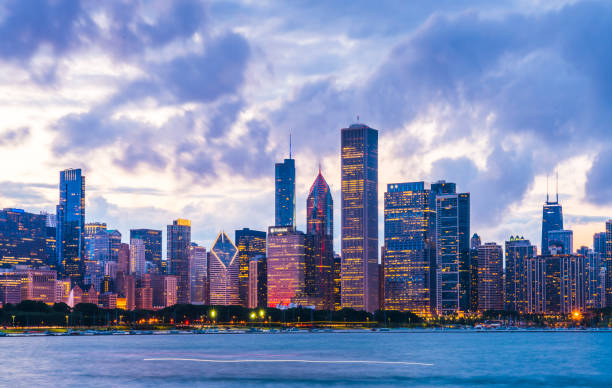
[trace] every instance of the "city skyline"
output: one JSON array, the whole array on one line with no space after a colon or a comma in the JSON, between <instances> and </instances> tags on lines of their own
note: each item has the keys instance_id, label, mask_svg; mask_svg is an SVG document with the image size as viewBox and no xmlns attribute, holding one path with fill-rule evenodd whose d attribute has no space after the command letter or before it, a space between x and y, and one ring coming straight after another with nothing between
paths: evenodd
<instances>
[{"instance_id":1,"label":"city skyline","mask_svg":"<svg viewBox=\"0 0 612 388\"><path fill-rule=\"evenodd\" d=\"M357 120L380 130L379 195L387 183L445 179L458 183L458 191L474 193L472 228L487 241L501 241L518 232L535 243L541 241L539 216L546 193L546 176L557 170L566 226L574 231L575 246L586 245L612 210L606 168L610 145L606 105L605 51L607 41L588 39L581 28L588 15L603 22L589 24L604 29L611 5L601 2L457 2L432 5L416 2L402 6L389 2L374 8L369 4L307 7L295 4L197 2L147 3L124 9L110 4L85 3L61 8L58 2L44 2L49 12L65 19L61 29L36 19L23 3L8 7L0 26L8 43L0 50L1 91L0 161L9 166L0 180L1 206L52 212L56 203L56 175L48 172L80 167L88 178L87 221L102 221L126 234L130 228L164 229L168 221L193 213L194 240L210 247L219 227L230 231L244 227L244 218L259 231L272 224L273 163L288 157L288 137L292 133L296 165L296 228L304 231L304 197L320 162L334 197L339 199L339 159L334 151L340 145L334 130ZM22 48L17 43L26 31L36 31ZM333 237L339 251L339 221ZM379 206L379 233L382 237L382 210ZM586 51L576 40L594 45ZM150 32L161 26L169 26L157 35ZM191 14L191 23L176 22ZM607 38L606 29L592 32ZM339 206L333 217L340 220ZM118 32L131 28L131 35Z\"/></svg>"}]
</instances>

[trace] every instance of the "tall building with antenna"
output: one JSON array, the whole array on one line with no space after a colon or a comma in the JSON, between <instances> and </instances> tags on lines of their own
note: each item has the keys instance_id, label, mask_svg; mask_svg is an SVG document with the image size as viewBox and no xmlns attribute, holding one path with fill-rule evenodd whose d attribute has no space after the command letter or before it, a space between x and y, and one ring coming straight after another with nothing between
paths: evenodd
<instances>
[{"instance_id":1,"label":"tall building with antenna","mask_svg":"<svg viewBox=\"0 0 612 388\"><path fill-rule=\"evenodd\" d=\"M548 236L550 231L563 230L563 222L562 207L559 203L558 188L558 175L557 173L556 186L556 194L555 201L550 201L548 190L548 177L547 180L547 191L546 202L543 207L542 228L541 255L549 255L549 238Z\"/></svg>"},{"instance_id":2,"label":"tall building with antenna","mask_svg":"<svg viewBox=\"0 0 612 388\"><path fill-rule=\"evenodd\" d=\"M284 163L275 163L275 226L295 226L295 161L292 157L291 150L291 136L290 134L289 149L289 159L284 159Z\"/></svg>"}]
</instances>

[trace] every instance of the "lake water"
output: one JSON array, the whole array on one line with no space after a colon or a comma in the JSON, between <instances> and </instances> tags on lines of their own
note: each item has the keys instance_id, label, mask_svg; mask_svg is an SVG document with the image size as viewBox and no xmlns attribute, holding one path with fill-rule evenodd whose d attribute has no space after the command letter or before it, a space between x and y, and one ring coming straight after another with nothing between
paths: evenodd
<instances>
[{"instance_id":1,"label":"lake water","mask_svg":"<svg viewBox=\"0 0 612 388\"><path fill-rule=\"evenodd\" d=\"M198 386L301 386L306 387L330 385L373 386L484 386L591 387L612 386L612 332L458 332L369 333L351 333L230 334L63 337L0 338L0 386L131 386L135 387Z\"/></svg>"}]
</instances>

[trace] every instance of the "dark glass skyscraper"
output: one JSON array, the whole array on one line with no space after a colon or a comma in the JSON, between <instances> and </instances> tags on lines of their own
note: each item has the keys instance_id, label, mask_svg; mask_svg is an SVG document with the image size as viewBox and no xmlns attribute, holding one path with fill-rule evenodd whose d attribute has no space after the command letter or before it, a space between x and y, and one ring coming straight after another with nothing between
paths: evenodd
<instances>
[{"instance_id":1,"label":"dark glass skyscraper","mask_svg":"<svg viewBox=\"0 0 612 388\"><path fill-rule=\"evenodd\" d=\"M283 163L275 163L275 226L295 226L295 160L290 157L289 159L285 159Z\"/></svg>"},{"instance_id":2,"label":"dark glass skyscraper","mask_svg":"<svg viewBox=\"0 0 612 388\"><path fill-rule=\"evenodd\" d=\"M262 231L252 230L247 228L235 231L235 241L238 249L239 269L239 292L241 304L248 308L250 298L249 293L249 285L251 261L257 258L254 265L256 270L261 271L265 269L266 261L266 232ZM252 275L256 277L257 273Z\"/></svg>"},{"instance_id":3,"label":"dark glass skyscraper","mask_svg":"<svg viewBox=\"0 0 612 388\"><path fill-rule=\"evenodd\" d=\"M593 239L593 251L600 254L604 257L605 252L606 234L606 232L599 232L594 234Z\"/></svg>"},{"instance_id":4,"label":"dark glass skyscraper","mask_svg":"<svg viewBox=\"0 0 612 388\"><path fill-rule=\"evenodd\" d=\"M432 193L436 193L436 275L435 280L436 286L435 301L437 313L443 314L469 310L471 297L470 242L470 193L455 193L455 184L441 181L431 185Z\"/></svg>"},{"instance_id":5,"label":"dark glass skyscraper","mask_svg":"<svg viewBox=\"0 0 612 388\"><path fill-rule=\"evenodd\" d=\"M319 173L310 189L306 204L307 212L307 234L313 235L313 273L306 276L312 277L312 286L311 295L317 309L325 309L329 310L333 309L333 202L330 188L319 170Z\"/></svg>"},{"instance_id":6,"label":"dark glass skyscraper","mask_svg":"<svg viewBox=\"0 0 612 388\"><path fill-rule=\"evenodd\" d=\"M47 264L48 252L46 248L47 244L47 237L46 216L41 214L32 214L20 209L11 209L7 208L0 211L0 267L9 267L20 264L36 267Z\"/></svg>"},{"instance_id":7,"label":"dark glass skyscraper","mask_svg":"<svg viewBox=\"0 0 612 388\"><path fill-rule=\"evenodd\" d=\"M408 183L388 184L384 200L384 238L385 242L384 249L385 254L384 269L384 305L386 310L408 311L421 315L430 315L432 308L431 301L432 287L431 280L432 258L435 258L435 211L432 193L424 182L412 182Z\"/></svg>"},{"instance_id":8,"label":"dark glass skyscraper","mask_svg":"<svg viewBox=\"0 0 612 388\"><path fill-rule=\"evenodd\" d=\"M84 266L83 260L84 256L85 200L85 178L82 174L81 169L68 169L60 172L60 180L59 187L60 195L59 204L57 207L57 235L56 242L58 263L64 275L68 276L74 283L81 283L83 278Z\"/></svg>"},{"instance_id":9,"label":"dark glass skyscraper","mask_svg":"<svg viewBox=\"0 0 612 388\"><path fill-rule=\"evenodd\" d=\"M177 289L177 303L190 303L191 292L190 287L190 275L189 254L191 242L191 221L184 219L173 220L173 224L167 226L167 257L169 262L170 274L177 276L178 280Z\"/></svg>"},{"instance_id":10,"label":"dark glass skyscraper","mask_svg":"<svg viewBox=\"0 0 612 388\"><path fill-rule=\"evenodd\" d=\"M350 308L372 312L378 308L379 295L378 244L378 131L362 124L353 124L341 130L341 183L342 223L341 227L342 271L342 307Z\"/></svg>"},{"instance_id":11,"label":"dark glass skyscraper","mask_svg":"<svg viewBox=\"0 0 612 388\"><path fill-rule=\"evenodd\" d=\"M558 193L556 201L549 201L548 194L545 205L543 207L542 230L541 255L549 255L549 231L563 230L563 223L562 206L558 202Z\"/></svg>"},{"instance_id":12,"label":"dark glass skyscraper","mask_svg":"<svg viewBox=\"0 0 612 388\"><path fill-rule=\"evenodd\" d=\"M162 230L144 229L130 229L130 240L135 239L143 240L145 251L145 261L155 264L159 273L162 273Z\"/></svg>"}]
</instances>

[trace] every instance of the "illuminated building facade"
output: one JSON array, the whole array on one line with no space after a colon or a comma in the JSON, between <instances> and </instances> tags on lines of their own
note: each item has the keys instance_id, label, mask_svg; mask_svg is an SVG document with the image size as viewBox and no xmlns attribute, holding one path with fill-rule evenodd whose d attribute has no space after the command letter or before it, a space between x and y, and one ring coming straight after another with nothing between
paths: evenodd
<instances>
[{"instance_id":1,"label":"illuminated building facade","mask_svg":"<svg viewBox=\"0 0 612 388\"><path fill-rule=\"evenodd\" d=\"M547 199L545 205L543 206L542 229L541 255L545 255L549 254L549 231L563 230L563 223L562 206L558 202L558 195L556 201L549 201L547 194Z\"/></svg>"},{"instance_id":2,"label":"illuminated building facade","mask_svg":"<svg viewBox=\"0 0 612 388\"><path fill-rule=\"evenodd\" d=\"M82 174L81 169L68 169L60 172L60 181L59 185L60 197L59 204L57 207L57 236L56 240L57 252L57 258L63 273L71 279L73 283L82 283L84 268L84 247L85 205L85 178Z\"/></svg>"},{"instance_id":3,"label":"illuminated building facade","mask_svg":"<svg viewBox=\"0 0 612 388\"><path fill-rule=\"evenodd\" d=\"M504 290L503 277L503 254L502 247L494 243L486 243L478 247L478 311L497 310L504 310L504 298L503 294Z\"/></svg>"},{"instance_id":4,"label":"illuminated building facade","mask_svg":"<svg viewBox=\"0 0 612 388\"><path fill-rule=\"evenodd\" d=\"M16 265L26 265L36 267L46 265L48 261L47 254L47 240L46 219L45 215L33 214L20 209L11 209L7 208L0 211L0 267L10 267Z\"/></svg>"},{"instance_id":5,"label":"illuminated building facade","mask_svg":"<svg viewBox=\"0 0 612 388\"><path fill-rule=\"evenodd\" d=\"M130 242L129 270L129 273L138 277L142 276L145 272L145 249L144 242L139 239L131 239Z\"/></svg>"},{"instance_id":6,"label":"illuminated building facade","mask_svg":"<svg viewBox=\"0 0 612 388\"><path fill-rule=\"evenodd\" d=\"M605 225L606 229L605 251L604 260L604 264L606 268L605 287L605 293L606 307L612 307L612 220L608 220Z\"/></svg>"},{"instance_id":7,"label":"illuminated building facade","mask_svg":"<svg viewBox=\"0 0 612 388\"><path fill-rule=\"evenodd\" d=\"M362 124L353 124L341 130L341 209L342 289L341 303L343 308L350 308L372 312L378 309L379 292L378 265L378 131Z\"/></svg>"},{"instance_id":8,"label":"illuminated building facade","mask_svg":"<svg viewBox=\"0 0 612 388\"><path fill-rule=\"evenodd\" d=\"M252 289L251 282L258 278L256 273L252 278L250 275L250 268L252 259L257 258L256 265L259 271L265 268L266 242L266 232L262 231L252 230L247 228L235 231L235 240L238 251L238 255L240 267L239 274L239 291L241 303L244 307L250 305L252 299L249 295L249 291ZM254 300L258 298L257 295L254 295Z\"/></svg>"},{"instance_id":9,"label":"illuminated building facade","mask_svg":"<svg viewBox=\"0 0 612 388\"><path fill-rule=\"evenodd\" d=\"M283 163L275 163L275 222L277 226L295 226L295 160L290 157L289 159L285 159Z\"/></svg>"},{"instance_id":10,"label":"illuminated building facade","mask_svg":"<svg viewBox=\"0 0 612 388\"><path fill-rule=\"evenodd\" d=\"M191 290L190 289L190 284L189 251L191 243L191 221L184 219L173 220L173 224L167 226L167 256L169 264L170 274L174 275L178 277L178 290L177 295L178 303L182 304L186 304L190 303Z\"/></svg>"},{"instance_id":11,"label":"illuminated building facade","mask_svg":"<svg viewBox=\"0 0 612 388\"><path fill-rule=\"evenodd\" d=\"M333 282L333 290L334 306L334 310L337 311L341 310L341 274L342 262L340 254L334 254L333 275L334 275Z\"/></svg>"},{"instance_id":12,"label":"illuminated building facade","mask_svg":"<svg viewBox=\"0 0 612 388\"><path fill-rule=\"evenodd\" d=\"M312 261L312 238L300 231L296 231L294 227L275 227L268 228L267 243L267 280L268 294L267 303L269 307L286 306L291 304L302 305L311 305L308 294L306 274L308 263Z\"/></svg>"},{"instance_id":13,"label":"illuminated building facade","mask_svg":"<svg viewBox=\"0 0 612 388\"><path fill-rule=\"evenodd\" d=\"M153 290L153 299L152 301L154 310L172 306L177 303L177 297L178 279L176 276L168 275L151 275L151 286Z\"/></svg>"},{"instance_id":14,"label":"illuminated building facade","mask_svg":"<svg viewBox=\"0 0 612 388\"><path fill-rule=\"evenodd\" d=\"M311 235L313 240L313 264L310 269L313 273L308 273L307 277L311 278L312 285L311 298L317 309L332 310L334 305L333 296L333 201L330 188L319 170L319 173L311 187L306 203L307 217L306 223L307 227L307 234Z\"/></svg>"},{"instance_id":15,"label":"illuminated building facade","mask_svg":"<svg viewBox=\"0 0 612 388\"><path fill-rule=\"evenodd\" d=\"M505 242L505 309L509 311L516 311L522 313L528 312L527 291L527 261L537 256L537 247L531 244L530 241L518 236L512 236L509 240Z\"/></svg>"},{"instance_id":16,"label":"illuminated building facade","mask_svg":"<svg viewBox=\"0 0 612 388\"><path fill-rule=\"evenodd\" d=\"M385 195L384 224L385 239L384 252L384 305L386 310L408 311L421 315L429 315L432 309L431 296L432 292L431 275L432 261L435 257L435 205L434 198L428 185L422 182L388 184Z\"/></svg>"},{"instance_id":17,"label":"illuminated building facade","mask_svg":"<svg viewBox=\"0 0 612 388\"><path fill-rule=\"evenodd\" d=\"M19 269L15 271L20 274L22 283L21 292L21 300L27 300L40 301L48 304L52 304L56 302L56 290L57 272L52 270L38 269L27 269L19 270Z\"/></svg>"},{"instance_id":18,"label":"illuminated building facade","mask_svg":"<svg viewBox=\"0 0 612 388\"><path fill-rule=\"evenodd\" d=\"M568 255L573 253L573 231L569 230L552 230L548 232L548 254L563 254Z\"/></svg>"},{"instance_id":19,"label":"illuminated building facade","mask_svg":"<svg viewBox=\"0 0 612 388\"><path fill-rule=\"evenodd\" d=\"M205 247L192 243L190 249L190 266L191 288L191 303L196 304L208 304L208 255Z\"/></svg>"},{"instance_id":20,"label":"illuminated building facade","mask_svg":"<svg viewBox=\"0 0 612 388\"><path fill-rule=\"evenodd\" d=\"M258 255L249 259L248 286L248 303L247 307L251 308L262 307L267 307L267 259L265 255Z\"/></svg>"},{"instance_id":21,"label":"illuminated building facade","mask_svg":"<svg viewBox=\"0 0 612 388\"><path fill-rule=\"evenodd\" d=\"M130 239L139 239L143 241L145 250L145 261L155 264L158 273L162 273L162 230L146 229L130 229Z\"/></svg>"},{"instance_id":22,"label":"illuminated building facade","mask_svg":"<svg viewBox=\"0 0 612 388\"><path fill-rule=\"evenodd\" d=\"M454 193L456 185L441 181L431 185L431 190L436 196L435 204L436 214L436 254L435 299L436 311L440 314L446 314L469 310L471 296L470 283L470 197L470 193Z\"/></svg>"},{"instance_id":23,"label":"illuminated building facade","mask_svg":"<svg viewBox=\"0 0 612 388\"><path fill-rule=\"evenodd\" d=\"M5 272L0 272L0 304L5 305L9 303L13 304L17 304L21 302L21 295L22 275L14 271L7 271Z\"/></svg>"},{"instance_id":24,"label":"illuminated building facade","mask_svg":"<svg viewBox=\"0 0 612 388\"><path fill-rule=\"evenodd\" d=\"M605 290L603 286L605 286L605 278L602 282L602 269L605 274L605 269L602 265L602 255L587 247L582 247L578 252L578 254L584 257L585 265L585 279L586 283L585 294L585 302L586 308L596 309L605 307Z\"/></svg>"},{"instance_id":25,"label":"illuminated building facade","mask_svg":"<svg viewBox=\"0 0 612 388\"><path fill-rule=\"evenodd\" d=\"M210 303L213 305L222 305L226 306L233 305L241 305L239 290L239 273L240 265L238 257L238 249L223 230L217 237L212 247L209 262Z\"/></svg>"}]
</instances>

